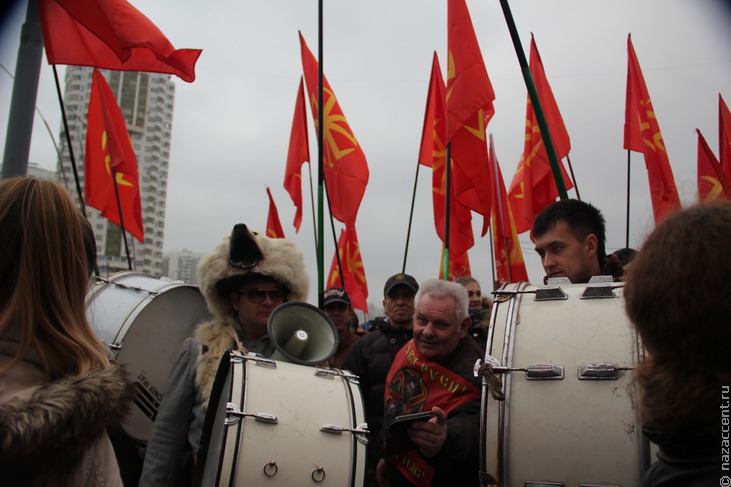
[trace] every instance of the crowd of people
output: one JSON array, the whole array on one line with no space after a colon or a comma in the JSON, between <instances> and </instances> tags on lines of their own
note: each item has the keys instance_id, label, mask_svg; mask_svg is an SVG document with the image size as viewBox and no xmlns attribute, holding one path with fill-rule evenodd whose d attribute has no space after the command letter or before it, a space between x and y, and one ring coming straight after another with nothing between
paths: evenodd
<instances>
[{"instance_id":1,"label":"crowd of people","mask_svg":"<svg viewBox=\"0 0 731 487\"><path fill-rule=\"evenodd\" d=\"M60 185L31 178L16 178L0 183L0 397L0 472L10 485L122 485L122 478L106 430L119 424L131 405L132 387L123 366L111 363L105 346L95 336L85 314L85 296L95 262L96 246L89 224ZM639 250L625 249L607 255L604 218L595 206L576 200L559 200L536 217L531 234L548 282L561 277L580 284L599 274L625 281L626 311L641 337L647 355L636 369L635 396L646 435L660 447L657 460L641 481L644 487L716 485L721 477L723 432L728 453L728 388L731 378L727 349L731 343L731 309L725 294L726 277L731 275L731 203L701 204L678 212L659 224ZM479 486L480 380L474 372L475 361L484 357L492 303L475 278L465 275L454 282L432 279L420 283L410 274L398 273L388 278L383 289L384 316L360 324L345 288L328 288L322 297L323 311L337 331L337 347L321 365L348 370L357 376L370 435L365 458L365 486L447 485ZM266 324L276 307L287 301L306 301L310 285L302 254L290 240L268 238L239 223L199 265L200 287L212 317L182 344L146 448L139 486L191 485L215 375L222 356L230 349L271 357L277 348ZM426 417L397 429L403 416L426 412Z\"/></svg>"}]
</instances>

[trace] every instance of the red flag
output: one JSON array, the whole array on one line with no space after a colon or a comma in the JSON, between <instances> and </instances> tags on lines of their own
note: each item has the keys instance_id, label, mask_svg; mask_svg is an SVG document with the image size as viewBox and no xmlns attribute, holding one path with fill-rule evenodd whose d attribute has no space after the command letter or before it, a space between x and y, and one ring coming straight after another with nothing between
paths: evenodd
<instances>
[{"instance_id":1,"label":"red flag","mask_svg":"<svg viewBox=\"0 0 731 487\"><path fill-rule=\"evenodd\" d=\"M723 99L719 92L719 161L722 166L725 173L729 180L731 180L731 112Z\"/></svg>"},{"instance_id":2,"label":"red flag","mask_svg":"<svg viewBox=\"0 0 731 487\"><path fill-rule=\"evenodd\" d=\"M202 50L188 49L177 50L152 22L125 0L38 0L45 48L49 64L65 64L87 66L126 71L142 71L173 74L188 82L195 81L195 64Z\"/></svg>"},{"instance_id":3,"label":"red flag","mask_svg":"<svg viewBox=\"0 0 731 487\"><path fill-rule=\"evenodd\" d=\"M680 209L680 200L660 130L640 66L631 41L631 36L628 36L628 65L626 110L624 132L624 148L629 150L643 152L648 175L651 197L655 222L658 223L673 211Z\"/></svg>"},{"instance_id":4,"label":"red flag","mask_svg":"<svg viewBox=\"0 0 731 487\"><path fill-rule=\"evenodd\" d=\"M368 309L366 300L368 296L367 283L362 258L360 251L356 232L354 227L346 225L346 229L342 230L338 242L338 251L343 273L343 279L341 279L338 267L337 257L334 255L327 283L327 288L336 287L343 287L344 280L344 286L354 308L360 309L367 313Z\"/></svg>"},{"instance_id":5,"label":"red flag","mask_svg":"<svg viewBox=\"0 0 731 487\"><path fill-rule=\"evenodd\" d=\"M452 281L457 278L471 275L470 265L467 251L461 254L450 252L449 259L449 271L446 279ZM442 279L444 275L444 246L442 246L442 251L440 261L439 279Z\"/></svg>"},{"instance_id":6,"label":"red flag","mask_svg":"<svg viewBox=\"0 0 731 487\"><path fill-rule=\"evenodd\" d=\"M365 156L352 131L326 78L323 75L324 137L324 174L332 215L341 222L354 226L358 211L369 177L369 172ZM311 106L312 115L317 127L318 121L318 63L307 46L300 32L301 53L304 75Z\"/></svg>"},{"instance_id":7,"label":"red flag","mask_svg":"<svg viewBox=\"0 0 731 487\"><path fill-rule=\"evenodd\" d=\"M495 144L491 143L490 160L491 168L495 177L496 187L494 192L495 198L493 202L492 221L496 274L498 285L514 282L529 281L510 204L507 195L504 182L494 149Z\"/></svg>"},{"instance_id":8,"label":"red flag","mask_svg":"<svg viewBox=\"0 0 731 487\"><path fill-rule=\"evenodd\" d=\"M698 136L698 166L697 170L698 200L701 202L710 202L718 199L731 200L731 184L722 167L708 145L700 130L696 129Z\"/></svg>"},{"instance_id":9,"label":"red flag","mask_svg":"<svg viewBox=\"0 0 731 487\"><path fill-rule=\"evenodd\" d=\"M541 211L555 200L559 195L548 156L540 131L538 121L529 96L527 96L526 122L524 150L510 186L509 199L517 233L522 233L531 229L534 219ZM547 79L537 47L532 36L530 56L530 68L551 135L566 189L571 189L573 185L563 165L560 160L570 152L570 140L558 107Z\"/></svg>"},{"instance_id":10,"label":"red flag","mask_svg":"<svg viewBox=\"0 0 731 487\"><path fill-rule=\"evenodd\" d=\"M485 128L494 113L493 102L495 97L474 32L465 0L448 0L448 45L449 55L446 100L446 140L451 146L451 153L453 157L453 174L455 198L465 206L483 215L482 236L486 233L489 224L491 200L492 177L488 166Z\"/></svg>"},{"instance_id":11,"label":"red flag","mask_svg":"<svg viewBox=\"0 0 731 487\"><path fill-rule=\"evenodd\" d=\"M285 238L278 214L278 212L269 187L267 185L266 189L269 200L269 208L266 229L266 236L272 238Z\"/></svg>"},{"instance_id":12,"label":"red flag","mask_svg":"<svg viewBox=\"0 0 731 487\"><path fill-rule=\"evenodd\" d=\"M284 187L289 194L296 208L295 218L293 224L298 233L302 219L302 201L301 170L302 164L310 160L309 149L303 81L301 76L291 131L286 167L285 170Z\"/></svg>"},{"instance_id":13,"label":"red flag","mask_svg":"<svg viewBox=\"0 0 731 487\"><path fill-rule=\"evenodd\" d=\"M441 73L437 55L434 54L420 153L419 162L432 168L432 188L435 229L440 239L444 242L445 238L446 163L445 132L446 127L445 118L445 86ZM450 252L456 255L461 255L474 245L470 210L452 197L450 203Z\"/></svg>"},{"instance_id":14,"label":"red flag","mask_svg":"<svg viewBox=\"0 0 731 487\"><path fill-rule=\"evenodd\" d=\"M101 73L95 69L93 73L93 78L88 111L85 158L85 198L88 205L100 210L103 217L120 226L122 226L115 194L115 180L119 198L125 230L141 242L144 240L137 162L123 115L109 86Z\"/></svg>"}]
</instances>

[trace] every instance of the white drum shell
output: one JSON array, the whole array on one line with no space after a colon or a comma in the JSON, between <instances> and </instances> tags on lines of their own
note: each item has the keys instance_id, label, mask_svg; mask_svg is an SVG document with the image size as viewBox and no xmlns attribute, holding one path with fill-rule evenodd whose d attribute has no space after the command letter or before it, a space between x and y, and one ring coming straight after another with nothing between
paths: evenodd
<instances>
[{"instance_id":1,"label":"white drum shell","mask_svg":"<svg viewBox=\"0 0 731 487\"><path fill-rule=\"evenodd\" d=\"M321 486L362 486L364 477L365 447L350 431L335 435L321 431L320 426L331 424L352 428L364 425L365 417L358 383L344 378L337 369L329 369L336 374L326 377L316 376L317 368L277 361L276 368L259 365L258 361L247 358L239 361L232 360L229 377L230 391L225 391L216 411L207 414L216 414L212 437L204 467L208 470L218 468L218 474L208 471L203 473L203 485L238 486L252 485ZM276 416L277 424L259 422L252 416L245 417L233 425L221 427L226 397L244 413L251 415L262 414Z\"/></svg>"},{"instance_id":2,"label":"white drum shell","mask_svg":"<svg viewBox=\"0 0 731 487\"><path fill-rule=\"evenodd\" d=\"M197 287L132 271L122 271L97 282L87 294L87 317L95 333L110 349L116 362L125 364L130 377L135 381L136 393L135 405L122 426L125 433L137 441L146 442L149 438L160 401L165 392L169 374L185 339L190 336L195 325L209 317L204 298Z\"/></svg>"},{"instance_id":3,"label":"white drum shell","mask_svg":"<svg viewBox=\"0 0 731 487\"><path fill-rule=\"evenodd\" d=\"M536 287L524 283L505 286L504 292L524 291L505 300L498 297L494 306L489 329L487 354L497 358L504 367L524 369L539 363L564 366L564 379L528 380L524 371L512 371L502 375L506 399L500 403L489 396L483 407L483 415L486 419L486 440L485 457L486 471L504 486L553 485L611 485L632 486L638 484L647 452L637 414L633 409L629 388L633 369L641 354L641 347L624 310L623 289L621 285L613 286L614 298L580 299L588 285L570 284L561 286L568 296L567 300L535 301ZM619 378L615 380L579 380L578 367L588 364L614 364L619 370Z\"/></svg>"}]
</instances>

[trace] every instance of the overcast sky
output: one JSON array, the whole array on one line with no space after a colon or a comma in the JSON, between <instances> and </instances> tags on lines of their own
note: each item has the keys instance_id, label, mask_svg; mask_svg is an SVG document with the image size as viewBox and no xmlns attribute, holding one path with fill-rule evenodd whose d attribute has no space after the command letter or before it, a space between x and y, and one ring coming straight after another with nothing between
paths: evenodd
<instances>
[{"instance_id":1,"label":"overcast sky","mask_svg":"<svg viewBox=\"0 0 731 487\"><path fill-rule=\"evenodd\" d=\"M264 232L268 205L265 187L271 186L286 236L294 239L305 255L311 279L310 302L315 302L317 272L307 167L303 167L305 214L299 235L291 225L295 210L282 184L296 92L302 70L297 31L301 31L313 53L317 53L317 2L313 0L261 0L200 2L192 0L132 0L133 4L158 26L177 48L203 48L192 85L175 78L176 90L164 249L209 252L238 221ZM722 0L511 0L511 8L527 56L532 31L573 144L570 156L581 197L602 209L608 222L607 250L625 247L627 151L622 148L627 66L626 40L630 31L660 125L683 205L691 204L696 198L697 127L702 131L714 152L718 151L718 94L731 104L731 8ZM433 52L438 54L443 69L446 65L447 0L324 0L324 71L369 162L370 178L356 223L372 302L380 303L385 279L402 268L412 194ZM526 89L498 0L466 1L495 94L495 115L486 130L493 135L505 182L508 187L523 149ZM438 276L441 243L433 226L430 173L421 170L406 270L420 280ZM642 154L632 153L630 245L637 248L653 226L647 178ZM20 28L25 15L25 2L17 2L0 27L0 64L14 73ZM52 73L44 58L37 103L57 138L61 122ZM40 119L36 117L30 160L48 169L55 168L56 158L52 141ZM492 277L489 239L482 238L469 253L473 274L489 290ZM0 146L4 147L12 79L0 71ZM543 272L527 233L519 236L532 282L541 282ZM329 270L334 244L328 222L326 229L325 272ZM315 131L310 117L310 150L314 162L317 157ZM474 216L476 237L481 220Z\"/></svg>"}]
</instances>

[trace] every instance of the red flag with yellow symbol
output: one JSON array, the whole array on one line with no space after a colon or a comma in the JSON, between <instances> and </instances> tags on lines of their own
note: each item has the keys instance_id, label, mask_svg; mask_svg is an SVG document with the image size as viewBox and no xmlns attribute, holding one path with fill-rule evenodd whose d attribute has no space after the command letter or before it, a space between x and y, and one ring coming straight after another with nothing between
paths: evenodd
<instances>
[{"instance_id":1,"label":"red flag with yellow symbol","mask_svg":"<svg viewBox=\"0 0 731 487\"><path fill-rule=\"evenodd\" d=\"M723 99L719 92L719 161L728 179L731 180L731 112Z\"/></svg>"},{"instance_id":2,"label":"red flag with yellow symbol","mask_svg":"<svg viewBox=\"0 0 731 487\"><path fill-rule=\"evenodd\" d=\"M266 229L266 236L272 238L285 238L285 237L278 214L278 211L275 204L269 187L267 185L266 190L269 201L269 206Z\"/></svg>"},{"instance_id":3,"label":"red flag with yellow symbol","mask_svg":"<svg viewBox=\"0 0 731 487\"><path fill-rule=\"evenodd\" d=\"M125 0L39 0L39 11L44 43L49 64L90 66L121 71L140 71L173 74L188 82L193 82L195 78L195 64L202 51L195 49L184 49L176 50L155 24Z\"/></svg>"},{"instance_id":4,"label":"red flag with yellow symbol","mask_svg":"<svg viewBox=\"0 0 731 487\"><path fill-rule=\"evenodd\" d=\"M445 141L450 144L453 163L454 197L463 205L483 215L482 236L486 233L489 223L491 204L492 177L487 160L486 127L494 112L493 102L495 95L482 58L465 0L448 0L448 48L449 54L446 93L446 130Z\"/></svg>"},{"instance_id":5,"label":"red flag with yellow symbol","mask_svg":"<svg viewBox=\"0 0 731 487\"><path fill-rule=\"evenodd\" d=\"M643 153L648 174L649 183L655 223L659 223L668 215L681 207L678 193L658 123L645 81L631 41L631 36L628 36L628 65L627 88L624 133L624 148L630 150Z\"/></svg>"},{"instance_id":6,"label":"red flag with yellow symbol","mask_svg":"<svg viewBox=\"0 0 731 487\"><path fill-rule=\"evenodd\" d=\"M720 199L725 200L731 200L731 184L722 167L711 150L699 129L696 129L698 136L698 161L697 172L698 198L699 202L708 202Z\"/></svg>"},{"instance_id":7,"label":"red flag with yellow symbol","mask_svg":"<svg viewBox=\"0 0 731 487\"><path fill-rule=\"evenodd\" d=\"M326 288L337 287L345 287L347 293L354 308L360 309L366 313L368 312L368 308L366 300L368 296L367 283L362 258L360 251L356 232L354 226L346 225L346 229L342 230L338 242L338 247L337 251L339 255L343 274L341 278L338 266L337 256L334 255L327 283Z\"/></svg>"},{"instance_id":8,"label":"red flag with yellow symbol","mask_svg":"<svg viewBox=\"0 0 731 487\"><path fill-rule=\"evenodd\" d=\"M490 154L490 163L495 179L496 185L494 193L495 197L493 201L492 220L496 275L498 286L508 283L524 281L529 281L509 200L507 195L503 178L497 159L493 143L491 143Z\"/></svg>"},{"instance_id":9,"label":"red flag with yellow symbol","mask_svg":"<svg viewBox=\"0 0 731 487\"><path fill-rule=\"evenodd\" d=\"M297 97L290 137L287 161L285 170L284 187L289 194L296 208L295 218L293 224L298 233L302 219L302 195L301 172L302 164L310 159L307 127L305 102L303 81L301 76Z\"/></svg>"},{"instance_id":10,"label":"red flag with yellow symbol","mask_svg":"<svg viewBox=\"0 0 731 487\"><path fill-rule=\"evenodd\" d=\"M352 131L326 78L323 75L323 89L324 151L323 155L324 165L323 170L332 214L337 220L354 227L359 207L369 178L369 171L366 159L362 149ZM317 127L319 110L318 103L318 63L307 46L300 32L301 53L304 75L313 118Z\"/></svg>"},{"instance_id":11,"label":"red flag with yellow symbol","mask_svg":"<svg viewBox=\"0 0 731 487\"><path fill-rule=\"evenodd\" d=\"M445 119L445 86L441 73L437 55L434 55L419 159L420 164L432 167L432 189L435 229L440 239L444 242L445 234L446 168L446 148L444 143L446 126ZM464 254L474 245L474 241L470 210L455 199L451 197L450 206L450 253L457 256Z\"/></svg>"},{"instance_id":12,"label":"red flag with yellow symbol","mask_svg":"<svg viewBox=\"0 0 731 487\"><path fill-rule=\"evenodd\" d=\"M531 229L534 219L542 210L553 202L559 195L546 149L541 135L539 124L529 96L527 100L524 150L510 186L509 199L517 233L522 233ZM546 119L559 163L566 190L573 188L573 184L560 160L568 155L570 148L570 140L564 123L546 76L536 44L532 35L530 55L530 68L536 88Z\"/></svg>"},{"instance_id":13,"label":"red flag with yellow symbol","mask_svg":"<svg viewBox=\"0 0 731 487\"><path fill-rule=\"evenodd\" d=\"M137 162L124 117L109 86L100 71L94 69L87 119L87 127L85 157L85 198L88 205L100 210L103 217L121 227L124 219L124 229L141 242L144 242L144 238ZM115 195L115 182L122 214L121 219Z\"/></svg>"}]
</instances>

